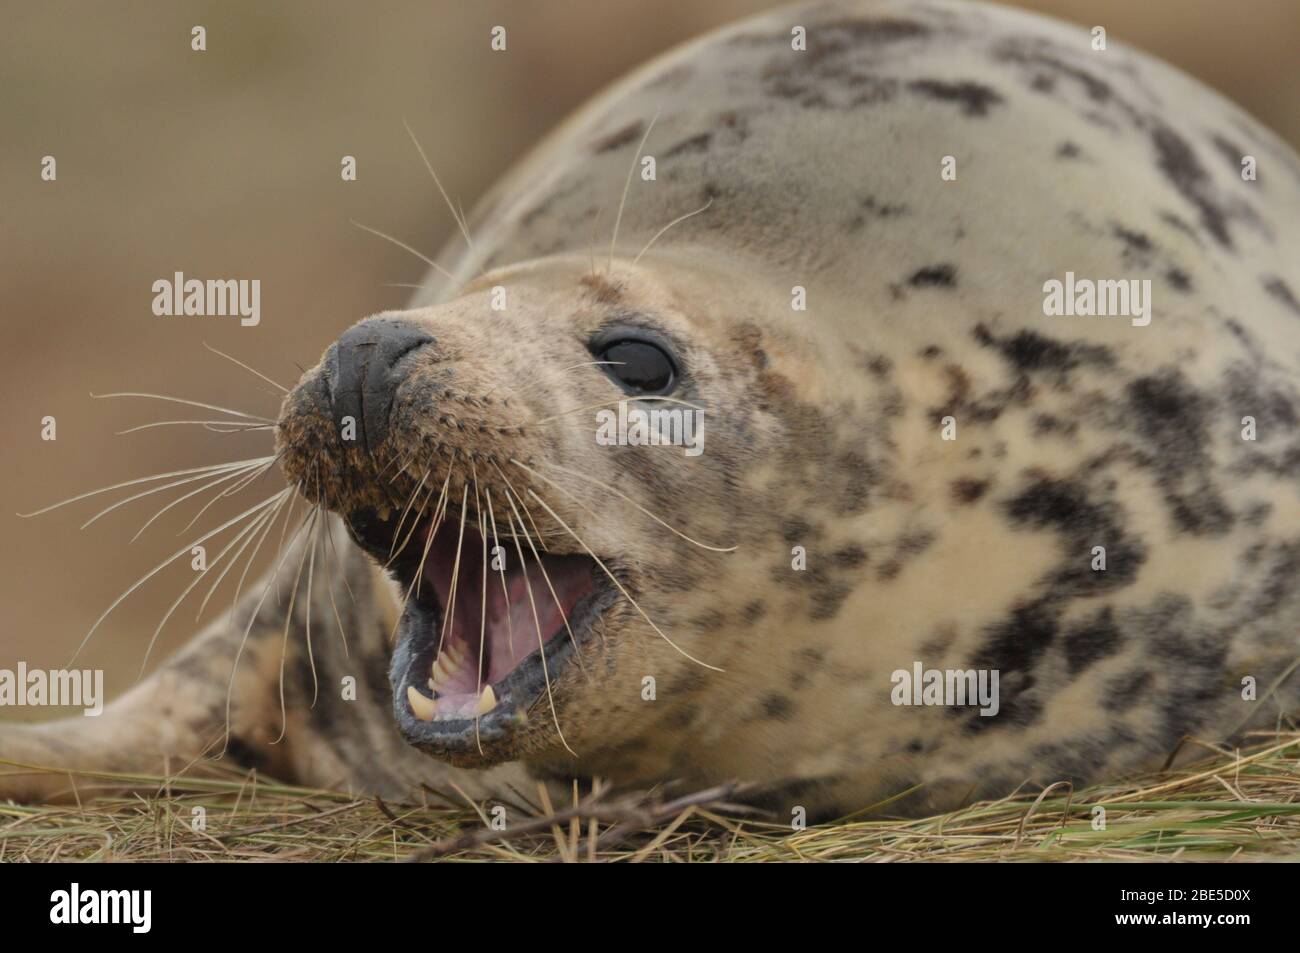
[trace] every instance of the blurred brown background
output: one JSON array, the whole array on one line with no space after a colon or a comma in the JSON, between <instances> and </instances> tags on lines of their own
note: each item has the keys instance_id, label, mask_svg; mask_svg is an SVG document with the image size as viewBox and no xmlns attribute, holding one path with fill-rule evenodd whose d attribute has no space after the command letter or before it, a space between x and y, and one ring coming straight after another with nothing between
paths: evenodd
<instances>
[{"instance_id":1,"label":"blurred brown background","mask_svg":"<svg viewBox=\"0 0 1300 953\"><path fill-rule=\"evenodd\" d=\"M408 118L444 182L467 208L539 136L606 83L665 48L721 23L777 4L763 0L550 0L531 2L118 2L0 2L0 300L3 306L3 553L0 557L0 665L62 666L95 618L128 585L182 545L177 533L191 515L159 521L134 545L124 543L158 506L141 499L82 532L77 527L115 494L27 520L12 515L112 481L266 453L270 438L169 427L118 437L113 432L147 421L191 417L184 408L140 400L91 401L89 391L152 390L274 416L279 401L267 385L202 349L205 340L289 386L344 327L373 311L402 305L410 292L391 283L420 281L425 267L406 253L348 224L354 218L433 254L453 226L401 125ZM1300 142L1300 4L1293 0L1073 0L1034 0L1019 5L1091 26L1176 64L1234 99L1293 144ZM191 575L187 560L130 597L97 632L80 663L105 668L111 694L130 685L155 624ZM260 278L262 324L243 329L236 319L154 317L151 283L178 270L199 278ZM168 623L153 657L155 665L193 632L196 603ZM509 52L489 52L489 29L497 23L508 27ZM340 158L358 157L358 181L340 181ZM57 157L57 182L39 180L41 156ZM190 29L206 26L208 51L190 52ZM57 442L39 439L44 415L58 418ZM42 713L20 709L3 717L36 718ZM202 525L218 526L215 506Z\"/></svg>"}]
</instances>

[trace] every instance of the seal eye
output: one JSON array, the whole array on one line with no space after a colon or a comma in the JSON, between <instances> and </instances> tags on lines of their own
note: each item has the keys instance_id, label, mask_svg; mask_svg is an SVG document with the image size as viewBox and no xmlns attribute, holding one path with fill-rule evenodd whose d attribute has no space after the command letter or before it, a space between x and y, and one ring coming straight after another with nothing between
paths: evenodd
<instances>
[{"instance_id":1,"label":"seal eye","mask_svg":"<svg viewBox=\"0 0 1300 953\"><path fill-rule=\"evenodd\" d=\"M670 357L658 346L640 340L625 339L614 341L603 346L595 356L604 363L602 369L631 393L662 394L672 389L676 379L676 369Z\"/></svg>"}]
</instances>

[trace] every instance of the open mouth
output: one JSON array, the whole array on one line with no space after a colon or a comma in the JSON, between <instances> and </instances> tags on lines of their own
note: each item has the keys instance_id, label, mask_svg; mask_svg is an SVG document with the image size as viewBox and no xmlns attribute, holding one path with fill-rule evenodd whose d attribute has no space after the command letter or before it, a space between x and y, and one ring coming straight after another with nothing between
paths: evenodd
<instances>
[{"instance_id":1,"label":"open mouth","mask_svg":"<svg viewBox=\"0 0 1300 953\"><path fill-rule=\"evenodd\" d=\"M547 553L536 540L513 536L484 522L481 532L478 514L446 515L436 527L430 517L402 526L396 512L383 519L373 509L352 514L347 524L357 542L394 572L406 600L390 671L398 727L409 742L436 755L486 755L485 746L503 740L541 711L548 713L557 676L566 668L604 610L614 601L615 592L590 556Z\"/></svg>"}]
</instances>

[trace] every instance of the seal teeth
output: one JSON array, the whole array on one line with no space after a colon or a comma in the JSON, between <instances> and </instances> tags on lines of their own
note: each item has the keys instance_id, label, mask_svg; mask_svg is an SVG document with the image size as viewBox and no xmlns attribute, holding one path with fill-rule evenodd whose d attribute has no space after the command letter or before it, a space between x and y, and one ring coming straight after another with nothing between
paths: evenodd
<instances>
[{"instance_id":1,"label":"seal teeth","mask_svg":"<svg viewBox=\"0 0 1300 953\"><path fill-rule=\"evenodd\" d=\"M412 713L417 718L423 721L430 722L434 720L437 714L437 701L424 696L413 686L408 686L407 697Z\"/></svg>"},{"instance_id":2,"label":"seal teeth","mask_svg":"<svg viewBox=\"0 0 1300 953\"><path fill-rule=\"evenodd\" d=\"M465 651L457 644L453 643L442 650L434 660L431 667L430 687L436 689L440 686L444 685L465 666Z\"/></svg>"},{"instance_id":3,"label":"seal teeth","mask_svg":"<svg viewBox=\"0 0 1300 953\"><path fill-rule=\"evenodd\" d=\"M495 708L497 701L494 690L490 684L484 687L482 693L478 700L475 711L476 716L485 714Z\"/></svg>"}]
</instances>

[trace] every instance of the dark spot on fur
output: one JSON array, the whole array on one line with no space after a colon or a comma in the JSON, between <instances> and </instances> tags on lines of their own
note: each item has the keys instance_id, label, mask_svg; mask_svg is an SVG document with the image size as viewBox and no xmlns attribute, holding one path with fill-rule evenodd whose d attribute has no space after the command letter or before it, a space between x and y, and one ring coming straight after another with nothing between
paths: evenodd
<instances>
[{"instance_id":1,"label":"dark spot on fur","mask_svg":"<svg viewBox=\"0 0 1300 953\"><path fill-rule=\"evenodd\" d=\"M1210 195L1209 178L1191 146L1180 136L1166 125L1156 123L1151 134L1160 170L1185 199L1199 210L1202 225L1220 245L1230 249L1233 245L1227 226L1227 216Z\"/></svg>"},{"instance_id":2,"label":"dark spot on fur","mask_svg":"<svg viewBox=\"0 0 1300 953\"><path fill-rule=\"evenodd\" d=\"M789 720L795 709L794 701L785 696L777 694L768 694L762 701L761 706L764 717L783 721Z\"/></svg>"},{"instance_id":3,"label":"dark spot on fur","mask_svg":"<svg viewBox=\"0 0 1300 953\"><path fill-rule=\"evenodd\" d=\"M745 624L752 625L765 615L766 609L762 601L756 600L747 604L742 611L742 619Z\"/></svg>"},{"instance_id":4,"label":"dark spot on fur","mask_svg":"<svg viewBox=\"0 0 1300 953\"><path fill-rule=\"evenodd\" d=\"M787 543L796 544L807 539L812 531L811 525L800 519L785 520L781 528L782 537Z\"/></svg>"},{"instance_id":5,"label":"dark spot on fur","mask_svg":"<svg viewBox=\"0 0 1300 953\"><path fill-rule=\"evenodd\" d=\"M956 277L956 266L949 264L940 264L922 268L913 273L905 283L914 288L927 288L931 287L950 288L955 288L957 284Z\"/></svg>"},{"instance_id":6,"label":"dark spot on fur","mask_svg":"<svg viewBox=\"0 0 1300 953\"><path fill-rule=\"evenodd\" d=\"M1134 260L1145 261L1155 249L1151 239L1145 234L1118 224L1112 224L1112 233L1121 240L1124 247L1122 253L1125 261Z\"/></svg>"},{"instance_id":7,"label":"dark spot on fur","mask_svg":"<svg viewBox=\"0 0 1300 953\"><path fill-rule=\"evenodd\" d=\"M1265 281L1263 285L1266 292L1294 313L1300 316L1300 301L1286 282L1279 277L1274 277Z\"/></svg>"},{"instance_id":8,"label":"dark spot on fur","mask_svg":"<svg viewBox=\"0 0 1300 953\"><path fill-rule=\"evenodd\" d=\"M723 613L715 609L710 609L691 620L691 625L702 632L714 632L723 628L727 620Z\"/></svg>"},{"instance_id":9,"label":"dark spot on fur","mask_svg":"<svg viewBox=\"0 0 1300 953\"><path fill-rule=\"evenodd\" d=\"M1135 379L1125 389L1133 425L1145 442L1137 451L1142 464L1154 469L1175 525L1181 530L1200 535L1218 535L1228 532L1234 523L1233 514L1213 483L1210 451L1209 419L1216 403L1211 396L1193 388L1178 368L1168 368L1157 374Z\"/></svg>"},{"instance_id":10,"label":"dark spot on fur","mask_svg":"<svg viewBox=\"0 0 1300 953\"><path fill-rule=\"evenodd\" d=\"M832 559L836 564L850 569L861 566L867 561L868 555L864 548L856 544L850 544L839 549L832 554Z\"/></svg>"},{"instance_id":11,"label":"dark spot on fur","mask_svg":"<svg viewBox=\"0 0 1300 953\"><path fill-rule=\"evenodd\" d=\"M987 115L990 107L1004 102L1003 97L990 87L970 81L948 82L937 80L917 80L908 84L908 89L925 98L947 103L953 103L961 106L962 114L969 117L982 117Z\"/></svg>"},{"instance_id":12,"label":"dark spot on fur","mask_svg":"<svg viewBox=\"0 0 1300 953\"><path fill-rule=\"evenodd\" d=\"M961 478L952 482L951 489L953 497L958 503L968 505L974 503L982 497L990 486L990 481L970 478Z\"/></svg>"},{"instance_id":13,"label":"dark spot on fur","mask_svg":"<svg viewBox=\"0 0 1300 953\"><path fill-rule=\"evenodd\" d=\"M1112 354L1106 346L1072 342L1062 342L1031 331L1022 331L999 340L982 324L975 327L974 336L981 345L995 347L1014 367L1023 372L1046 371L1066 372L1084 364L1099 367L1109 367L1115 362Z\"/></svg>"},{"instance_id":14,"label":"dark spot on fur","mask_svg":"<svg viewBox=\"0 0 1300 953\"><path fill-rule=\"evenodd\" d=\"M672 730L684 729L690 726L695 720L699 713L698 705L693 704L685 704L674 709L659 722L662 727Z\"/></svg>"},{"instance_id":15,"label":"dark spot on fur","mask_svg":"<svg viewBox=\"0 0 1300 953\"><path fill-rule=\"evenodd\" d=\"M1211 140L1214 146L1227 161L1231 168L1233 174L1239 176L1242 168L1241 163L1247 153L1234 143L1222 135L1214 135Z\"/></svg>"},{"instance_id":16,"label":"dark spot on fur","mask_svg":"<svg viewBox=\"0 0 1300 953\"><path fill-rule=\"evenodd\" d=\"M694 153L707 152L712 139L712 133L704 132L686 139L669 148L664 154L665 159L688 153Z\"/></svg>"},{"instance_id":17,"label":"dark spot on fur","mask_svg":"<svg viewBox=\"0 0 1300 953\"><path fill-rule=\"evenodd\" d=\"M1115 653L1122 642L1122 637L1117 627L1110 607L1105 607L1090 619L1077 626L1067 629L1064 639L1066 661L1069 673L1074 676L1098 660Z\"/></svg>"},{"instance_id":18,"label":"dark spot on fur","mask_svg":"<svg viewBox=\"0 0 1300 953\"><path fill-rule=\"evenodd\" d=\"M599 154L615 150L636 141L644 134L644 124L638 120L632 122L616 131L595 141L591 147L593 154Z\"/></svg>"},{"instance_id":19,"label":"dark spot on fur","mask_svg":"<svg viewBox=\"0 0 1300 953\"><path fill-rule=\"evenodd\" d=\"M1190 292L1192 285L1191 278L1186 272L1178 268L1174 267L1167 270L1165 274L1166 279L1171 286L1176 290L1185 293Z\"/></svg>"},{"instance_id":20,"label":"dark spot on fur","mask_svg":"<svg viewBox=\"0 0 1300 953\"><path fill-rule=\"evenodd\" d=\"M1081 149L1078 145L1071 141L1065 141L1060 144L1055 153L1058 158L1065 159L1076 159L1080 157L1082 153Z\"/></svg>"}]
</instances>

